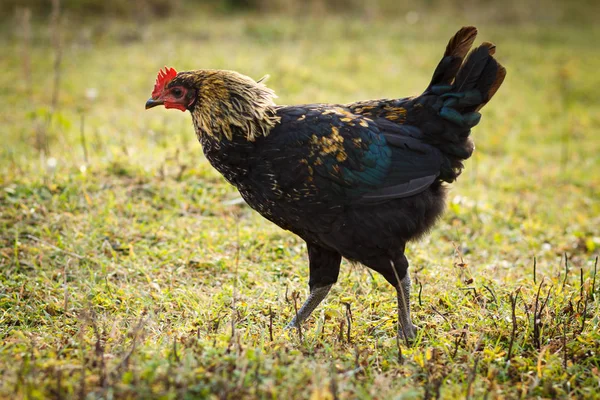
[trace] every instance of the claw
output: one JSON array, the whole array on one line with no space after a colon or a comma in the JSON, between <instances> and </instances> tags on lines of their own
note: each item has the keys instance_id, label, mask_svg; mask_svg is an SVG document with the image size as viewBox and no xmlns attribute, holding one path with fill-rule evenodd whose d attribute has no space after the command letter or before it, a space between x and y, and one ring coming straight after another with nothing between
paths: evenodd
<instances>
[{"instance_id":1,"label":"claw","mask_svg":"<svg viewBox=\"0 0 600 400\"><path fill-rule=\"evenodd\" d=\"M410 324L408 329L406 329L406 336L404 333L401 326L399 329L399 335L408 341L411 341L415 339L419 328L415 325L414 324Z\"/></svg>"},{"instance_id":2,"label":"claw","mask_svg":"<svg viewBox=\"0 0 600 400\"><path fill-rule=\"evenodd\" d=\"M292 329L297 329L298 327L298 326L293 319L292 321L287 324L284 328L284 330L288 331Z\"/></svg>"}]
</instances>

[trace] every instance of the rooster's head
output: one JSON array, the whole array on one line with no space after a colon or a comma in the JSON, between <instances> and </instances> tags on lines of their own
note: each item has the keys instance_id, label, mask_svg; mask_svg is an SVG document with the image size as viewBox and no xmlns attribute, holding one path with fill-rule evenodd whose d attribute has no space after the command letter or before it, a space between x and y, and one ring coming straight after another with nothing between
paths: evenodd
<instances>
[{"instance_id":1,"label":"rooster's head","mask_svg":"<svg viewBox=\"0 0 600 400\"><path fill-rule=\"evenodd\" d=\"M183 111L189 110L192 115L196 132L199 137L207 135L219 138L225 137L230 140L236 135L244 135L247 140L254 141L258 135L268 135L269 131L278 121L274 111L274 92L263 84L264 78L257 81L233 71L217 70L203 70L187 71L178 73L172 68L166 68L159 71L151 98L145 104L146 109L161 105Z\"/></svg>"}]
</instances>

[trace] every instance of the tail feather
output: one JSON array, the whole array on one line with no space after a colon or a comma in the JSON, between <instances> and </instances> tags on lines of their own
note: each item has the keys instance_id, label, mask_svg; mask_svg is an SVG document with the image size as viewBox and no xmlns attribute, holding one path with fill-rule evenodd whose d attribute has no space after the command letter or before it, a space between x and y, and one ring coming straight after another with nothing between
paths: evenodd
<instances>
[{"instance_id":1,"label":"tail feather","mask_svg":"<svg viewBox=\"0 0 600 400\"><path fill-rule=\"evenodd\" d=\"M489 49L484 46L478 47L469 54L463 65L458 72L453 87L453 92L463 92L475 88L478 84L488 63L491 58L489 55Z\"/></svg>"},{"instance_id":2,"label":"tail feather","mask_svg":"<svg viewBox=\"0 0 600 400\"><path fill-rule=\"evenodd\" d=\"M438 94L449 93L469 93L478 92L481 100L476 104L455 108L462 113L467 113L480 110L494 95L502 83L506 74L505 68L496 61L493 56L496 51L496 46L489 42L484 42L469 53L477 34L477 29L471 26L461 28L450 40L442 59L436 68L430 84L425 92L432 92ZM460 106L463 102L458 102Z\"/></svg>"},{"instance_id":3,"label":"tail feather","mask_svg":"<svg viewBox=\"0 0 600 400\"><path fill-rule=\"evenodd\" d=\"M466 92L471 90L475 90L481 94L481 100L479 104L471 107L466 107L460 111L466 113L480 110L490 100L500 87L506 75L506 70L493 56L496 48L493 44L486 42L471 52L458 73L452 89L453 92Z\"/></svg>"},{"instance_id":4,"label":"tail feather","mask_svg":"<svg viewBox=\"0 0 600 400\"><path fill-rule=\"evenodd\" d=\"M464 58L470 49L477 35L477 28L473 26L467 26L461 28L450 40L447 46L445 51L444 56L456 56L461 58Z\"/></svg>"},{"instance_id":5,"label":"tail feather","mask_svg":"<svg viewBox=\"0 0 600 400\"><path fill-rule=\"evenodd\" d=\"M490 86L489 90L487 91L487 95L485 101L475 110L477 111L481 109L495 94L504 81L506 74L506 69L500 64L496 60L497 66L497 71L493 82Z\"/></svg>"},{"instance_id":6,"label":"tail feather","mask_svg":"<svg viewBox=\"0 0 600 400\"><path fill-rule=\"evenodd\" d=\"M428 89L437 85L450 85L454 79L465 57L473 44L477 34L477 29L471 25L460 29L449 41L444 54L435 71Z\"/></svg>"},{"instance_id":7,"label":"tail feather","mask_svg":"<svg viewBox=\"0 0 600 400\"><path fill-rule=\"evenodd\" d=\"M440 172L439 179L448 182L454 181L461 172L463 165L462 161L470 157L474 147L472 141L469 137L471 128L478 124L481 116L478 111L493 97L505 78L506 69L493 58L497 48L491 42L484 42L469 53L477 33L475 27L465 27L458 31L448 44L444 56L438 65L428 88L418 101L430 102L431 109L446 123L433 122L421 125L426 141L438 147L447 158Z\"/></svg>"},{"instance_id":8,"label":"tail feather","mask_svg":"<svg viewBox=\"0 0 600 400\"><path fill-rule=\"evenodd\" d=\"M485 41L486 42L483 42L481 46L484 46L488 48L489 50L489 55L492 56L494 55L496 50L496 46L493 43Z\"/></svg>"}]
</instances>

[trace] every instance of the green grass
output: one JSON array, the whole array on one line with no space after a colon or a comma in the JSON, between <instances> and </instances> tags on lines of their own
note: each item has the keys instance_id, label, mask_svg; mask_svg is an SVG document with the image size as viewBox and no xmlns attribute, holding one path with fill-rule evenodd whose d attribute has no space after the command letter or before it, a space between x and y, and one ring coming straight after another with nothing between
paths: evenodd
<instances>
[{"instance_id":1,"label":"green grass","mask_svg":"<svg viewBox=\"0 0 600 400\"><path fill-rule=\"evenodd\" d=\"M106 19L74 20L66 27L58 108L50 115L54 57L42 22L33 25L31 93L24 78L22 45L15 25L4 25L0 42L1 123L0 186L0 398L377 398L480 397L599 398L600 389L600 275L596 281L594 262L600 248L600 57L594 49L600 38L600 29L587 23L538 19L509 23L472 12L464 15L424 12L413 26L402 18L329 17L322 19L256 15L186 15L141 26ZM170 110L143 111L159 67L235 69L256 79L269 72L269 85L279 94L279 103L340 102L417 94L425 87L449 37L463 24L479 24L481 40L493 40L508 71L507 81L483 113L483 120L473 133L478 149L450 193L447 213L427 238L411 245L408 251L415 290L412 299L419 336L411 347L396 344L396 303L392 288L380 276L344 262L339 281L325 303L303 328L302 337L282 329L294 313L293 298L306 296L308 272L304 243L235 201L239 195L208 165L196 140L189 115ZM84 160L80 122L83 114L88 161ZM514 336L510 295L517 293ZM85 97L87 89L98 92L96 100ZM511 336L513 340L511 360L507 362Z\"/></svg>"}]
</instances>

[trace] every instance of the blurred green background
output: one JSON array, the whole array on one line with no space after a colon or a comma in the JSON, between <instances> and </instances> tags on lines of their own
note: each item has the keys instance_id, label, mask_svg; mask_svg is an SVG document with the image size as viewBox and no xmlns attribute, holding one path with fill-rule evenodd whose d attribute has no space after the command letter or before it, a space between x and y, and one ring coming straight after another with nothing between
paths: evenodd
<instances>
[{"instance_id":1,"label":"blurred green background","mask_svg":"<svg viewBox=\"0 0 600 400\"><path fill-rule=\"evenodd\" d=\"M490 397L595 398L598 388L600 328L594 261L600 248L600 34L598 1L294 1L290 0L220 1L81 1L3 0L0 4L0 246L0 397L9 398L185 398L365 398ZM188 114L172 110L143 110L159 68L166 65L181 70L201 68L233 69L257 79L268 73L279 104L326 102L342 103L365 99L417 95L425 88L449 38L463 25L477 25L480 40L497 44L496 58L508 69L507 77L472 134L477 148L458 181L451 188L447 213L428 237L408 248L415 286L423 291L413 296L416 323L422 328L416 344L397 353L393 294L384 279L344 262L340 279L325 304L308 323L302 339L281 329L293 313L292 293L307 294L307 261L302 241L272 225L240 203L238 194L206 163ZM509 296L520 288L512 360L507 362L513 315ZM535 314L537 289L550 296L543 313ZM351 340L346 340L347 307L353 312Z\"/></svg>"},{"instance_id":2,"label":"blurred green background","mask_svg":"<svg viewBox=\"0 0 600 400\"><path fill-rule=\"evenodd\" d=\"M599 5L593 0L562 1L554 0L507 1L475 0L460 1L428 0L419 2L383 0L308 0L304 1L292 0L173 0L169 1L151 0L134 0L130 1L108 0L103 1L87 0L61 0L61 7L78 16L89 16L138 17L142 16L163 18L185 11L201 8L205 10L227 14L244 12L275 13L297 16L313 15L323 17L324 13L342 15L368 16L368 18L398 16L409 11L442 12L450 17L459 14L476 15L492 21L505 22L554 22L565 21L580 22L587 21L591 23L595 20ZM11 13L15 7L26 7L41 15L51 12L53 0L3 0L0 10Z\"/></svg>"}]
</instances>

